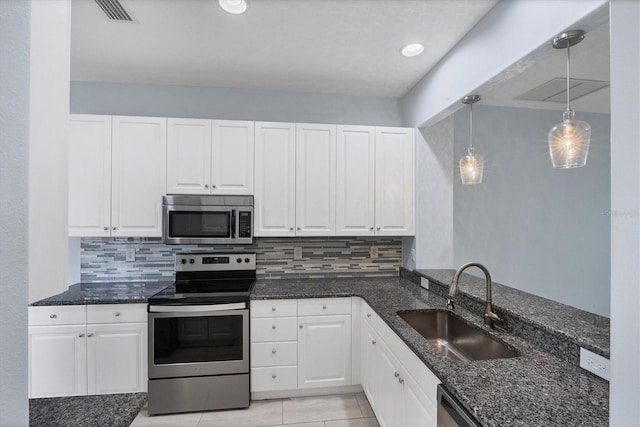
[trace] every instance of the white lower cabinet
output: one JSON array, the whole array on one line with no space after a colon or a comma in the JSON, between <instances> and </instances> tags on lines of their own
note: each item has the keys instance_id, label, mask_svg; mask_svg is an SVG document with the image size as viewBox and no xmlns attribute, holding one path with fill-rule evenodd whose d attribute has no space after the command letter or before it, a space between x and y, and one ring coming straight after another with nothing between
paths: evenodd
<instances>
[{"instance_id":1,"label":"white lower cabinet","mask_svg":"<svg viewBox=\"0 0 640 427\"><path fill-rule=\"evenodd\" d=\"M138 392L146 391L147 363L147 328L145 303L117 305L29 307L29 398ZM87 324L87 319L102 323Z\"/></svg>"}]
</instances>

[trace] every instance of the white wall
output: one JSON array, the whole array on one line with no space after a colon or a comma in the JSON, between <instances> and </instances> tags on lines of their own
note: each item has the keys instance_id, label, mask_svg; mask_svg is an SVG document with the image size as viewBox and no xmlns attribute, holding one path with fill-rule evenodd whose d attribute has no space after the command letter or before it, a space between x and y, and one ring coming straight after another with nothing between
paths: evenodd
<instances>
[{"instance_id":1,"label":"white wall","mask_svg":"<svg viewBox=\"0 0 640 427\"><path fill-rule=\"evenodd\" d=\"M0 411L0 426L28 426L27 371L28 250L27 246L28 230L27 218L28 208L26 196L28 189L29 73L29 48L30 2L22 1L0 1L0 240L0 312L2 316L0 323Z\"/></svg>"},{"instance_id":2,"label":"white wall","mask_svg":"<svg viewBox=\"0 0 640 427\"><path fill-rule=\"evenodd\" d=\"M89 114L130 115L270 121L278 121L389 126L401 126L399 101L397 98L385 98L296 92L206 87L83 82L71 82L71 112Z\"/></svg>"},{"instance_id":3,"label":"white wall","mask_svg":"<svg viewBox=\"0 0 640 427\"><path fill-rule=\"evenodd\" d=\"M494 280L518 289L608 317L610 285L610 120L608 115L576 113L577 118L588 122L592 129L592 138L586 167L566 170L553 169L548 151L547 134L551 127L562 120L562 112L516 108L505 108L476 105L474 109L474 145L485 158L485 171L482 184L476 185L462 185L457 172L457 162L466 152L469 142L469 117L468 108L455 113L454 200L454 265L458 266L470 261L479 261L489 268Z\"/></svg>"},{"instance_id":4,"label":"white wall","mask_svg":"<svg viewBox=\"0 0 640 427\"><path fill-rule=\"evenodd\" d=\"M640 426L640 274L639 270L640 256L640 148L640 82L640 2L633 0L611 0L610 6L611 38L611 159L612 163L611 232L611 372L610 395L610 426Z\"/></svg>"},{"instance_id":5,"label":"white wall","mask_svg":"<svg viewBox=\"0 0 640 427\"><path fill-rule=\"evenodd\" d=\"M70 46L70 0L32 1L31 13L30 127L29 178L29 300L34 301L64 291L67 286L67 225L68 221L67 152L67 126L69 106Z\"/></svg>"}]
</instances>

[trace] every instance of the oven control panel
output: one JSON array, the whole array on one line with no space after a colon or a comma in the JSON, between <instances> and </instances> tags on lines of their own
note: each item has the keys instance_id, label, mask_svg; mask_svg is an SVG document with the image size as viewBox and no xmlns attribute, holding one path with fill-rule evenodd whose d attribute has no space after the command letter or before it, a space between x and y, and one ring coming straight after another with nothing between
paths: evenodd
<instances>
[{"instance_id":1,"label":"oven control panel","mask_svg":"<svg viewBox=\"0 0 640 427\"><path fill-rule=\"evenodd\" d=\"M176 253L175 271L222 271L245 270L256 270L256 253L237 253L233 254L209 253Z\"/></svg>"}]
</instances>

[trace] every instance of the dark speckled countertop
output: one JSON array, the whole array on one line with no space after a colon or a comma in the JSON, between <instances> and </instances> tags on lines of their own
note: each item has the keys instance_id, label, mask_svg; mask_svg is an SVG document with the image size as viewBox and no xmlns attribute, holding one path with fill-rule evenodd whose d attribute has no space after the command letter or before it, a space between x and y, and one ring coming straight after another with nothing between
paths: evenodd
<instances>
[{"instance_id":1,"label":"dark speckled countertop","mask_svg":"<svg viewBox=\"0 0 640 427\"><path fill-rule=\"evenodd\" d=\"M608 426L608 383L567 361L555 356L524 339L503 330L493 330L488 333L516 348L521 355L515 358L464 362L443 357L418 333L396 314L399 310L444 308L447 301L436 293L426 290L406 279L390 277L384 278L257 280L251 299L299 298L357 296L364 299L456 397L484 426L517 426L521 427L544 426ZM481 327L481 317L458 306L455 312L470 323Z\"/></svg>"},{"instance_id":2,"label":"dark speckled countertop","mask_svg":"<svg viewBox=\"0 0 640 427\"><path fill-rule=\"evenodd\" d=\"M35 306L72 305L103 304L146 303L147 299L174 282L124 282L79 283L69 286L68 290L59 294L37 301L30 305Z\"/></svg>"}]
</instances>

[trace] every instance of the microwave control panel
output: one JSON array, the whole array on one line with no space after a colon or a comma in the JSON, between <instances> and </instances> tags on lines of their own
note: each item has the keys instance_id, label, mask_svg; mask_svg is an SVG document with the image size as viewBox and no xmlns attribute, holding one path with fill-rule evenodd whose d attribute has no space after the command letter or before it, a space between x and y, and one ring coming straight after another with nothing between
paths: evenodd
<instances>
[{"instance_id":1,"label":"microwave control panel","mask_svg":"<svg viewBox=\"0 0 640 427\"><path fill-rule=\"evenodd\" d=\"M239 215L238 225L239 227L238 233L238 237L243 238L252 238L252 211L239 211L238 215Z\"/></svg>"}]
</instances>

